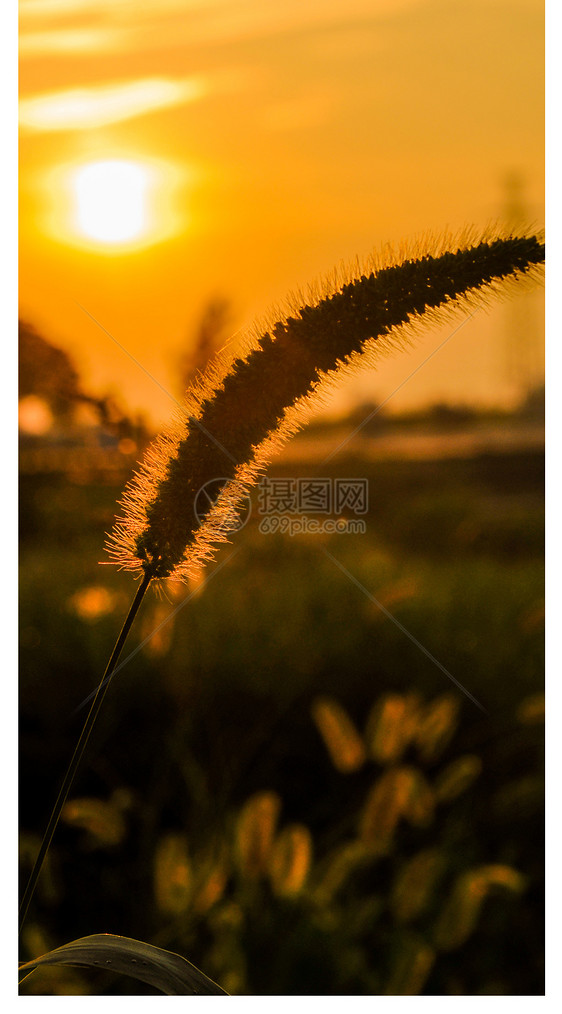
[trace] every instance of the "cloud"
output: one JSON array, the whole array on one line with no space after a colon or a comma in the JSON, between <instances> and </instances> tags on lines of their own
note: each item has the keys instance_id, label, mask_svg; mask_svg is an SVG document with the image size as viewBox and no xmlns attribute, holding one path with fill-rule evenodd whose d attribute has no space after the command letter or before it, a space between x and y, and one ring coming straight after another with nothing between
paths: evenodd
<instances>
[{"instance_id":1,"label":"cloud","mask_svg":"<svg viewBox=\"0 0 562 1014\"><path fill-rule=\"evenodd\" d=\"M71 34L76 31L80 52L92 48L87 41L87 31L99 32L100 49L128 51L142 49L162 48L169 45L210 43L214 44L273 36L286 31L307 31L317 28L336 26L341 22L386 17L422 4L425 0L311 0L303 4L302 0L286 0L282 3L265 3L261 0L143 0L142 4L133 4L128 0L19 0L20 49L23 56L35 56L44 51L72 55Z\"/></svg>"},{"instance_id":2,"label":"cloud","mask_svg":"<svg viewBox=\"0 0 562 1014\"><path fill-rule=\"evenodd\" d=\"M24 99L20 103L20 126L30 131L61 131L94 128L144 115L165 108L184 104L200 98L206 90L201 80L194 78L176 79L161 77L155 77L122 83L80 88L44 94Z\"/></svg>"},{"instance_id":3,"label":"cloud","mask_svg":"<svg viewBox=\"0 0 562 1014\"><path fill-rule=\"evenodd\" d=\"M68 54L72 56L78 53L91 52L97 53L101 50L118 50L124 48L124 33L112 29L80 28L68 28L64 29L21 33L19 43L20 56L33 56L48 53Z\"/></svg>"},{"instance_id":4,"label":"cloud","mask_svg":"<svg viewBox=\"0 0 562 1014\"><path fill-rule=\"evenodd\" d=\"M98 14L100 10L122 9L130 5L130 0L20 0L19 5L20 17L34 17L42 19L52 17L75 16L87 13Z\"/></svg>"}]
</instances>

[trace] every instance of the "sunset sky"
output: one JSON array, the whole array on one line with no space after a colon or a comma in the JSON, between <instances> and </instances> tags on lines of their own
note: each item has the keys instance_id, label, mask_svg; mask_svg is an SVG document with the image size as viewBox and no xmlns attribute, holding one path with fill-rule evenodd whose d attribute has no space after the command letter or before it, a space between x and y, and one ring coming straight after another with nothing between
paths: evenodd
<instances>
[{"instance_id":1,"label":"sunset sky","mask_svg":"<svg viewBox=\"0 0 562 1014\"><path fill-rule=\"evenodd\" d=\"M516 182L522 212L532 225L544 225L543 160L543 4L538 0L137 0L20 0L20 314L46 336L72 353L90 389L113 393L157 422L169 416L171 402L155 382L174 391L173 365L211 297L222 296L233 302L233 330L264 314L291 291L386 242L503 218ZM510 322L523 315L540 337L543 317L540 292L474 318L391 400L396 409L431 400L498 402L513 396L506 353ZM447 330L427 334L410 356L400 355L351 384L341 398L386 399L446 336Z\"/></svg>"}]
</instances>

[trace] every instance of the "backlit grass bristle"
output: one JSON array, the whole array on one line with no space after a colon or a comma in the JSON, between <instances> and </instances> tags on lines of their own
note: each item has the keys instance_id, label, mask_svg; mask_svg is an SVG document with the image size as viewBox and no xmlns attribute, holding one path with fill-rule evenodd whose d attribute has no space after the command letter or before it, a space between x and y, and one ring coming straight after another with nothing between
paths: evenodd
<instances>
[{"instance_id":1,"label":"backlit grass bristle","mask_svg":"<svg viewBox=\"0 0 562 1014\"><path fill-rule=\"evenodd\" d=\"M148 449L145 459L123 497L124 516L117 521L106 545L113 563L153 579L185 579L205 562L236 524L240 502L283 442L296 432L320 401L327 386L345 369L365 361L372 366L380 355L412 339L420 323L442 323L450 312L488 304L508 281L536 275L545 258L542 236L490 233L478 236L467 233L455 238L448 236L377 258L356 272L355 277L340 278L291 308L286 316L250 336L241 355L228 364L218 359L186 396L185 409ZM208 483L221 479L220 494L203 515L194 509L198 491Z\"/></svg>"}]
</instances>

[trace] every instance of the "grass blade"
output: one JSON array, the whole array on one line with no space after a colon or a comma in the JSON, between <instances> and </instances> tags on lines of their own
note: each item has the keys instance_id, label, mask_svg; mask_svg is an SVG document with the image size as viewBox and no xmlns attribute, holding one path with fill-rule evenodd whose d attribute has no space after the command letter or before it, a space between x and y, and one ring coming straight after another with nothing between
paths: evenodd
<instances>
[{"instance_id":1,"label":"grass blade","mask_svg":"<svg viewBox=\"0 0 562 1014\"><path fill-rule=\"evenodd\" d=\"M109 934L95 934L75 940L20 966L20 973L24 978L38 967L46 965L69 965L100 968L130 976L153 986L166 995L229 995L201 971L180 955L131 938Z\"/></svg>"}]
</instances>

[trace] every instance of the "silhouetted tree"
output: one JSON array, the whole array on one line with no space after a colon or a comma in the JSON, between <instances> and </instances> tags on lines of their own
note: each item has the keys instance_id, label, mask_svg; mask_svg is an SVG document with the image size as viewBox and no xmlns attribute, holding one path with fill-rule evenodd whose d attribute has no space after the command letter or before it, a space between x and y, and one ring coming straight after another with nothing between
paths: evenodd
<instances>
[{"instance_id":1,"label":"silhouetted tree","mask_svg":"<svg viewBox=\"0 0 562 1014\"><path fill-rule=\"evenodd\" d=\"M71 419L78 404L86 404L95 410L100 425L119 436L128 436L139 430L131 421L125 411L111 395L94 396L84 391L76 368L70 355L44 338L28 323L19 321L19 399L34 394L47 402L54 416L67 424Z\"/></svg>"},{"instance_id":2,"label":"silhouetted tree","mask_svg":"<svg viewBox=\"0 0 562 1014\"><path fill-rule=\"evenodd\" d=\"M63 418L71 415L77 400L83 397L78 373L70 356L63 350L55 346L42 337L31 325L20 320L19 325L19 397L23 398L32 394L42 398L48 403L54 415Z\"/></svg>"}]
</instances>

